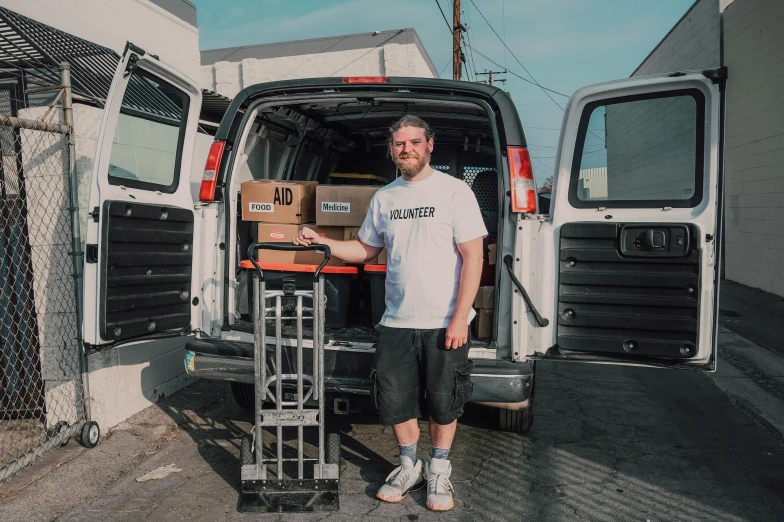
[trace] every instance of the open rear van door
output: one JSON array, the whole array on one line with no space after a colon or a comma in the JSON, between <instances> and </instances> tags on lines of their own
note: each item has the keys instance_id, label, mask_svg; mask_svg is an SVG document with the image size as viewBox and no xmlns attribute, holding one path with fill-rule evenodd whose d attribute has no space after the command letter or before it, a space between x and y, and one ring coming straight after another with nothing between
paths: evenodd
<instances>
[{"instance_id":1,"label":"open rear van door","mask_svg":"<svg viewBox=\"0 0 784 522\"><path fill-rule=\"evenodd\" d=\"M196 277L200 256L194 247L199 247L200 215L194 209L191 166L201 104L201 92L194 82L131 43L126 46L110 88L98 137L89 201L85 242L84 340L87 345L97 346L192 331L198 323L198 300L200 282Z\"/></svg>"},{"instance_id":2,"label":"open rear van door","mask_svg":"<svg viewBox=\"0 0 784 522\"><path fill-rule=\"evenodd\" d=\"M566 109L558 155L551 217L543 219L538 249L543 259L544 282L533 295L538 309L550 322L541 327L519 302L517 316L524 314L522 338L536 339L533 357L715 370L719 272L721 253L723 110L724 69L625 80L586 87L573 95Z\"/></svg>"}]
</instances>

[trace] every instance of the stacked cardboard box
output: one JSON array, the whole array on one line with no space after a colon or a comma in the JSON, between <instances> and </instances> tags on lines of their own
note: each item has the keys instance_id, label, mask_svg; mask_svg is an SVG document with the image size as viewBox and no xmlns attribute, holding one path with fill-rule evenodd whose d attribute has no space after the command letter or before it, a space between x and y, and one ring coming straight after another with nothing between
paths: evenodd
<instances>
[{"instance_id":1,"label":"stacked cardboard box","mask_svg":"<svg viewBox=\"0 0 784 522\"><path fill-rule=\"evenodd\" d=\"M318 182L279 181L273 180L254 180L241 183L242 219L246 221L285 224L301 224L313 221L315 214L315 201Z\"/></svg>"},{"instance_id":2,"label":"stacked cardboard box","mask_svg":"<svg viewBox=\"0 0 784 522\"><path fill-rule=\"evenodd\" d=\"M242 220L258 222L258 241L291 243L304 225L310 228L323 237L339 240L355 239L360 226L364 220L371 200L378 187L344 185L340 186L320 185L316 182L298 181L252 180L241 184ZM264 260L269 262L303 264L319 264L324 257L318 252L288 252L264 251ZM343 261L333 257L330 261L330 265L342 265ZM376 258L368 263L377 263Z\"/></svg>"},{"instance_id":3,"label":"stacked cardboard box","mask_svg":"<svg viewBox=\"0 0 784 522\"><path fill-rule=\"evenodd\" d=\"M492 286L480 286L474 301L474 306L478 311L478 318L476 322L477 338L488 338L492 337L493 333L494 305L495 301L495 288Z\"/></svg>"},{"instance_id":4,"label":"stacked cardboard box","mask_svg":"<svg viewBox=\"0 0 784 522\"><path fill-rule=\"evenodd\" d=\"M487 252L487 265L495 265L497 261L497 244L493 243L488 245Z\"/></svg>"}]
</instances>

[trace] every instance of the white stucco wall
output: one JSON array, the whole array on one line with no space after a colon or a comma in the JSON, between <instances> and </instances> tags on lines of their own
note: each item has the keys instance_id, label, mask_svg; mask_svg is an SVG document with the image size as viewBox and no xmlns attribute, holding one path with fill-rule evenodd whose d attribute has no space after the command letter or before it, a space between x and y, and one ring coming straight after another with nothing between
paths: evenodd
<instances>
[{"instance_id":1,"label":"white stucco wall","mask_svg":"<svg viewBox=\"0 0 784 522\"><path fill-rule=\"evenodd\" d=\"M147 0L28 0L3 0L3 6L32 19L121 53L127 40L155 55L192 78L197 78L200 65L200 57L198 45L198 29Z\"/></svg>"},{"instance_id":2,"label":"white stucco wall","mask_svg":"<svg viewBox=\"0 0 784 522\"><path fill-rule=\"evenodd\" d=\"M725 275L729 279L784 296L784 84L781 80L784 75L784 3L780 0L734 0L724 10L724 53L729 75L727 88L725 159L726 198L725 215Z\"/></svg>"},{"instance_id":3,"label":"white stucco wall","mask_svg":"<svg viewBox=\"0 0 784 522\"><path fill-rule=\"evenodd\" d=\"M245 59L240 62L223 61L201 67L199 78L201 88L213 90L227 97L234 97L242 88L259 83L282 80L317 77L375 75L417 77L434 77L425 60L415 44L400 44L394 43L379 47L264 59Z\"/></svg>"},{"instance_id":4,"label":"white stucco wall","mask_svg":"<svg viewBox=\"0 0 784 522\"><path fill-rule=\"evenodd\" d=\"M631 76L639 76L667 72L716 67L720 66L721 29L719 0L700 0L670 32L635 71Z\"/></svg>"},{"instance_id":5,"label":"white stucco wall","mask_svg":"<svg viewBox=\"0 0 784 522\"><path fill-rule=\"evenodd\" d=\"M716 66L720 64L722 47L724 64L728 67L725 132L725 236L724 275L728 279L784 296L784 249L781 245L784 234L784 133L784 89L780 80L784 73L784 33L780 28L784 20L784 3L779 0L701 0L636 71L634 75Z\"/></svg>"}]
</instances>

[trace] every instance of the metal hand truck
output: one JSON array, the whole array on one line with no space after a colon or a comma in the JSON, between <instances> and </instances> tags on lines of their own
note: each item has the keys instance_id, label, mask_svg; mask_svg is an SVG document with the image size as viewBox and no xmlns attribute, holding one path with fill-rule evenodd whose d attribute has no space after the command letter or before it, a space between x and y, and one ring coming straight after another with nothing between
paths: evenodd
<instances>
[{"instance_id":1,"label":"metal hand truck","mask_svg":"<svg viewBox=\"0 0 784 522\"><path fill-rule=\"evenodd\" d=\"M325 453L324 331L325 309L324 302L324 277L321 271L330 259L331 253L327 245L298 246L276 243L252 243L247 250L250 263L242 262L243 267L253 266L255 420L252 442L244 437L241 444L241 486L238 510L242 512L279 512L332 511L339 509L339 475L340 439L337 433L330 434ZM318 266L313 265L313 281L311 290L298 289L292 280L283 280L283 290L267 290L264 271L256 260L257 250L299 251L304 250L316 250L324 253L324 261ZM289 320L296 321L296 374L284 374L282 363L282 323ZM312 320L312 375L303 374L303 320ZM305 427L313 427L318 429L318 458L305 458L303 451L303 432ZM284 458L283 427L297 427L297 458ZM276 458L265 458L262 436L264 427L276 427ZM275 320L275 350L268 365L267 359L267 319ZM284 462L297 462L297 478L284 476ZM296 302L294 316L283 316L283 300ZM290 389L296 385L296 400L284 400L284 388ZM313 462L313 473L306 479L304 462ZM268 478L268 464L277 463L274 478ZM306 308L303 302L306 298L313 304ZM275 405L265 407L265 399ZM311 385L305 391L305 380ZM267 300L272 300L272 306L267 306ZM308 401L316 407L306 407ZM303 316L304 312L310 312L310 317Z\"/></svg>"}]
</instances>

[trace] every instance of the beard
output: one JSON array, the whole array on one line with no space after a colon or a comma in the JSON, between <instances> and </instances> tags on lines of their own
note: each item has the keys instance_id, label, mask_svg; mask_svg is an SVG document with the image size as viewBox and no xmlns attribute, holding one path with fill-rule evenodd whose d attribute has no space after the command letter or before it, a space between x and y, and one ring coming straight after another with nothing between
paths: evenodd
<instances>
[{"instance_id":1,"label":"beard","mask_svg":"<svg viewBox=\"0 0 784 522\"><path fill-rule=\"evenodd\" d=\"M429 162L431 155L428 151L422 156L415 152L407 152L409 153L402 154L394 158L394 162L405 176L412 177L420 173Z\"/></svg>"}]
</instances>

